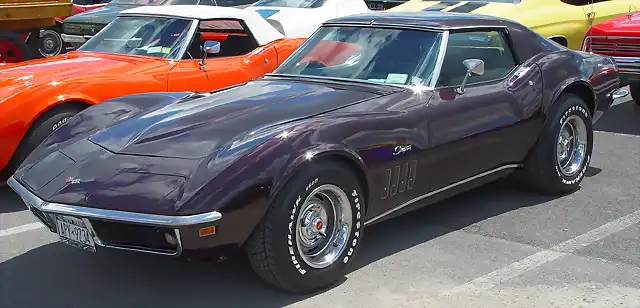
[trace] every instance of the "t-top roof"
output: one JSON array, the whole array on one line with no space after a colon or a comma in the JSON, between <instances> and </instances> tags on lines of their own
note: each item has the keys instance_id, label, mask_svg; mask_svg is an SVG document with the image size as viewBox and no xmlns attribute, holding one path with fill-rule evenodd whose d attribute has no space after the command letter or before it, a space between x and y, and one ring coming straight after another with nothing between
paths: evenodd
<instances>
[{"instance_id":1,"label":"t-top roof","mask_svg":"<svg viewBox=\"0 0 640 308\"><path fill-rule=\"evenodd\" d=\"M243 20L260 45L264 45L275 40L283 38L285 36L276 29L256 12L252 11L229 7L198 5L168 5L164 6L142 6L122 11L119 16L134 15L148 15L178 18L197 19L201 20L218 19L232 19Z\"/></svg>"},{"instance_id":2,"label":"t-top roof","mask_svg":"<svg viewBox=\"0 0 640 308\"><path fill-rule=\"evenodd\" d=\"M485 27L506 26L512 22L502 18L485 15L465 13L435 12L424 11L412 12L401 12L382 11L376 12L359 14L336 18L330 20L325 23L345 23L356 24L379 25L389 25L412 26L425 27L445 30L454 28L475 27Z\"/></svg>"}]
</instances>

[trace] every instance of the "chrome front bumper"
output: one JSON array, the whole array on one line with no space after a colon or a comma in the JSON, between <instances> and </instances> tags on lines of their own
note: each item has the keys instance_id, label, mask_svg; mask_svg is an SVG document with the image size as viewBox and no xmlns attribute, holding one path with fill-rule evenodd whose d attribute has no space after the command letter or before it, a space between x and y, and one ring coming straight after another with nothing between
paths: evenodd
<instances>
[{"instance_id":1,"label":"chrome front bumper","mask_svg":"<svg viewBox=\"0 0 640 308\"><path fill-rule=\"evenodd\" d=\"M75 35L61 34L62 39L67 43L83 44L87 41L93 37L94 36L88 35Z\"/></svg>"},{"instance_id":2,"label":"chrome front bumper","mask_svg":"<svg viewBox=\"0 0 640 308\"><path fill-rule=\"evenodd\" d=\"M52 232L56 232L55 218L52 216L57 214L71 216L79 218L85 223L96 245L102 247L165 255L177 256L181 255L183 249L180 228L215 222L222 218L222 214L218 212L212 212L186 216L170 216L92 208L71 205L46 202L38 197L21 184L12 176L6 183L24 200L26 205L33 215L41 221ZM171 252L114 244L102 240L95 231L93 226L91 220L97 221L121 223L132 225L141 226L161 227L172 230L177 241L176 250Z\"/></svg>"}]
</instances>

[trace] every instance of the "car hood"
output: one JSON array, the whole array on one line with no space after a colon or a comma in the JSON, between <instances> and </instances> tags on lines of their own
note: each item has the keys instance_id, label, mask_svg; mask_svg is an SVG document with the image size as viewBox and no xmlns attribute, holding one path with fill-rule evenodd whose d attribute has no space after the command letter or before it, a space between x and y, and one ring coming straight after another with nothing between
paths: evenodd
<instances>
[{"instance_id":1,"label":"car hood","mask_svg":"<svg viewBox=\"0 0 640 308\"><path fill-rule=\"evenodd\" d=\"M73 23L96 24L105 25L115 19L121 11L132 8L136 7L136 5L124 5L110 4L100 8L91 10L68 17L63 21L66 23Z\"/></svg>"},{"instance_id":2,"label":"car hood","mask_svg":"<svg viewBox=\"0 0 640 308\"><path fill-rule=\"evenodd\" d=\"M191 99L163 104L135 113L127 114L89 136L89 140L115 153L194 159L202 158L225 147L234 147L258 132L273 126L317 115L379 96L380 92L370 88L352 87L340 87L286 80L260 79L217 92L211 95L204 95Z\"/></svg>"},{"instance_id":3,"label":"car hood","mask_svg":"<svg viewBox=\"0 0 640 308\"><path fill-rule=\"evenodd\" d=\"M85 79L89 76L94 76L99 75L103 76L116 75L120 76L125 72L130 73L142 70L144 71L152 66L165 65L162 60L148 57L117 55L117 54L99 53L89 52L73 52L53 57L31 60L14 65L0 66L0 100L10 95L9 90L22 86L28 86L32 87L52 82L67 82L74 78L80 78Z\"/></svg>"},{"instance_id":4,"label":"car hood","mask_svg":"<svg viewBox=\"0 0 640 308\"><path fill-rule=\"evenodd\" d=\"M640 36L640 12L636 12L630 16L624 14L615 18L600 23L594 26L592 35L596 36L600 35L611 36Z\"/></svg>"}]
</instances>

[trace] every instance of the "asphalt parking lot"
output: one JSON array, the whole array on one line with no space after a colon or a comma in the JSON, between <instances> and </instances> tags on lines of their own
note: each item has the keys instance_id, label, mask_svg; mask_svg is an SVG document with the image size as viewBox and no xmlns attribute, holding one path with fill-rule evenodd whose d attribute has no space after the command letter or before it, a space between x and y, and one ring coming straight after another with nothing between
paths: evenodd
<instances>
[{"instance_id":1,"label":"asphalt parking lot","mask_svg":"<svg viewBox=\"0 0 640 308\"><path fill-rule=\"evenodd\" d=\"M558 198L550 198L526 191L507 181L500 181L407 215L375 225L366 230L365 240L352 270L340 284L329 290L310 296L291 296L266 287L242 260L231 260L219 264L198 260L179 260L126 252L85 253L61 243L27 212L17 196L6 187L0 187L0 307L284 307L524 307L640 307L640 108L629 100L615 104L596 125L594 154L590 168L579 192Z\"/></svg>"}]
</instances>

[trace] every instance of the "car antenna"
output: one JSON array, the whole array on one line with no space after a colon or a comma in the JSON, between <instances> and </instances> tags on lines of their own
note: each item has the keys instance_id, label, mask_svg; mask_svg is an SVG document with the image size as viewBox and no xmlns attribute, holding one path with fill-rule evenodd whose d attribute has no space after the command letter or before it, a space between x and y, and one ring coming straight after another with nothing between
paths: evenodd
<instances>
[{"instance_id":1,"label":"car antenna","mask_svg":"<svg viewBox=\"0 0 640 308\"><path fill-rule=\"evenodd\" d=\"M587 15L589 20L589 31L588 35L589 41L589 45L588 43L589 48L588 52L592 53L592 43L593 37L592 39L593 27L593 22L595 18L595 14L593 6L594 6L594 0L591 0L590 2L590 6L591 10L590 11Z\"/></svg>"}]
</instances>

